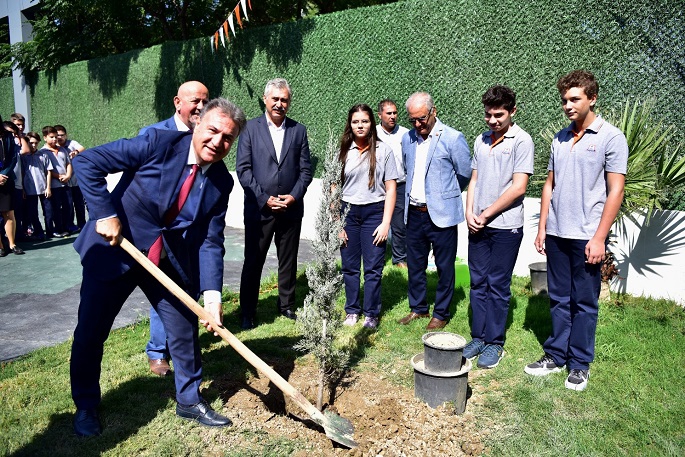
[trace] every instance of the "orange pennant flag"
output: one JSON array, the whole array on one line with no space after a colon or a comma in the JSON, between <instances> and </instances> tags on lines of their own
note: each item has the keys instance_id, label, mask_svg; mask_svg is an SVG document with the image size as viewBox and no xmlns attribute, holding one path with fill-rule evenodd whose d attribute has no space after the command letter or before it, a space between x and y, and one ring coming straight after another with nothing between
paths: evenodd
<instances>
[{"instance_id":1,"label":"orange pennant flag","mask_svg":"<svg viewBox=\"0 0 685 457\"><path fill-rule=\"evenodd\" d=\"M250 10L252 10L251 1L252 0L248 0L248 5Z\"/></svg>"},{"instance_id":2,"label":"orange pennant flag","mask_svg":"<svg viewBox=\"0 0 685 457\"><path fill-rule=\"evenodd\" d=\"M237 4L234 10L235 15L237 19L238 24L242 30L243 27L242 22L240 15L240 11L239 4Z\"/></svg>"},{"instance_id":3,"label":"orange pennant flag","mask_svg":"<svg viewBox=\"0 0 685 457\"><path fill-rule=\"evenodd\" d=\"M224 35L225 35L227 40L230 41L230 38L228 32L228 21L224 21L223 26L224 31Z\"/></svg>"},{"instance_id":4,"label":"orange pennant flag","mask_svg":"<svg viewBox=\"0 0 685 457\"><path fill-rule=\"evenodd\" d=\"M217 30L214 35L214 44L216 49L218 49L219 32Z\"/></svg>"}]
</instances>

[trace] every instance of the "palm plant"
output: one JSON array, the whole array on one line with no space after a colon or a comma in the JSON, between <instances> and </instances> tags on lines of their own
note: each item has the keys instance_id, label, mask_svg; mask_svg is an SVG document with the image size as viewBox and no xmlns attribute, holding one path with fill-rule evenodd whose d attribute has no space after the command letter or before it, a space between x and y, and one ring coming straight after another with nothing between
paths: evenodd
<instances>
[{"instance_id":1,"label":"palm plant","mask_svg":"<svg viewBox=\"0 0 685 457\"><path fill-rule=\"evenodd\" d=\"M666 125L653 117L654 99L649 99L643 102L627 100L620 115L608 115L608 120L619 128L626 137L629 149L628 167L625 186L625 197L618 217L630 217L637 212L645 212L647 224L655 209L662 209L666 201L666 193L668 189L685 185L685 157L680 157L681 143L673 144L674 127Z\"/></svg>"}]
</instances>

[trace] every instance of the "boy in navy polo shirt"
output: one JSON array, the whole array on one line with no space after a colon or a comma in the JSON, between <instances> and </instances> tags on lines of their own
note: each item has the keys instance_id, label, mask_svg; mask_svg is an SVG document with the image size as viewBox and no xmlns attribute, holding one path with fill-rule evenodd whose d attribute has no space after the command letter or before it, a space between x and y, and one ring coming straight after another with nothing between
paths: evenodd
<instances>
[{"instance_id":1,"label":"boy in navy polo shirt","mask_svg":"<svg viewBox=\"0 0 685 457\"><path fill-rule=\"evenodd\" d=\"M580 392L586 388L589 376L589 365L593 360L601 278L600 269L605 256L608 234L622 204L628 155L628 145L622 132L594 112L599 86L593 74L587 71L575 70L559 79L557 83L564 112L572 123L556 135L553 141L547 179L542 192L539 228L535 243L536 250L547 255L547 271L552 323L552 333L543 345L544 354L541 359L526 366L524 372L541 377L568 367L569 373L565 383L566 388Z\"/></svg>"},{"instance_id":2,"label":"boy in navy polo shirt","mask_svg":"<svg viewBox=\"0 0 685 457\"><path fill-rule=\"evenodd\" d=\"M534 144L529 134L512 121L516 110L516 94L509 87L497 85L488 89L482 98L485 113L484 118L489 130L476 138L472 163L472 174L468 189L465 215L469 231L468 260L471 281L470 304L472 312L471 333L472 339L464 349L463 355L469 359L478 357L477 365L481 368L495 368L503 356L506 324L509 308L511 278L523 235L524 214L523 201L529 177L534 171Z\"/></svg>"}]
</instances>

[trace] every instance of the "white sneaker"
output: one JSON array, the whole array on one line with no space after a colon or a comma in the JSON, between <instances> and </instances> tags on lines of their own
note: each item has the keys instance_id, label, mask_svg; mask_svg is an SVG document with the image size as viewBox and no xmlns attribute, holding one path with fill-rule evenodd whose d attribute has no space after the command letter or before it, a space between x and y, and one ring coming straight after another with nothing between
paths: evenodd
<instances>
[{"instance_id":1,"label":"white sneaker","mask_svg":"<svg viewBox=\"0 0 685 457\"><path fill-rule=\"evenodd\" d=\"M565 366L557 366L554 361L552 357L545 353L542 358L535 362L525 366L524 371L528 374L535 376L545 376L549 374L561 371Z\"/></svg>"},{"instance_id":2,"label":"white sneaker","mask_svg":"<svg viewBox=\"0 0 685 457\"><path fill-rule=\"evenodd\" d=\"M343 325L348 326L353 326L358 322L359 316L358 314L347 314L345 319L343 323Z\"/></svg>"},{"instance_id":3,"label":"white sneaker","mask_svg":"<svg viewBox=\"0 0 685 457\"><path fill-rule=\"evenodd\" d=\"M565 387L568 389L578 391L583 391L587 386L588 381L589 377L589 370L572 369L569 374L565 382Z\"/></svg>"}]
</instances>

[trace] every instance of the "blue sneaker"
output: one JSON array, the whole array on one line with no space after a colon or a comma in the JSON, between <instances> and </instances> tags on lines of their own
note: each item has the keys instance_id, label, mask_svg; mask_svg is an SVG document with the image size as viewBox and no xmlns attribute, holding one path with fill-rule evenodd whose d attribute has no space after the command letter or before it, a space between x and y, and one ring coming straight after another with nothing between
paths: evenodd
<instances>
[{"instance_id":1,"label":"blue sneaker","mask_svg":"<svg viewBox=\"0 0 685 457\"><path fill-rule=\"evenodd\" d=\"M463 357L468 359L472 359L478 356L482 352L486 345L482 340L476 339L472 339L464 348L463 353Z\"/></svg>"},{"instance_id":2,"label":"blue sneaker","mask_svg":"<svg viewBox=\"0 0 685 457\"><path fill-rule=\"evenodd\" d=\"M482 351L478 359L477 367L482 368L492 368L496 367L499 363L503 356L503 350L502 346L495 344L488 344Z\"/></svg>"}]
</instances>

